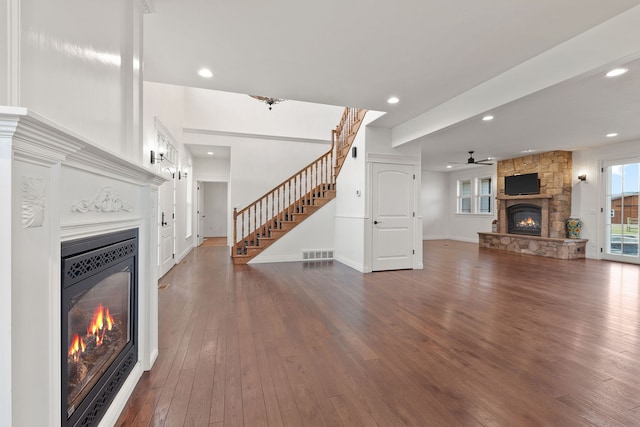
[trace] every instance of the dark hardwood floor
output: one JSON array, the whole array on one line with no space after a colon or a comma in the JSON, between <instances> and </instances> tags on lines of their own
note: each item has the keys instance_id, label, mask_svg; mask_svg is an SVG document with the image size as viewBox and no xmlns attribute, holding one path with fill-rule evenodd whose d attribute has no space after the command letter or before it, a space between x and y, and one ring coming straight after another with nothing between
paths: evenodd
<instances>
[{"instance_id":1,"label":"dark hardwood floor","mask_svg":"<svg viewBox=\"0 0 640 427\"><path fill-rule=\"evenodd\" d=\"M588 260L559 260L480 249L475 244L450 241L424 242L424 269L362 274L337 262L263 264L233 267L225 247L198 247L161 281L169 286L160 290L160 355L152 370L144 374L116 425L121 426L403 426L579 426L640 426L640 266Z\"/></svg>"}]
</instances>

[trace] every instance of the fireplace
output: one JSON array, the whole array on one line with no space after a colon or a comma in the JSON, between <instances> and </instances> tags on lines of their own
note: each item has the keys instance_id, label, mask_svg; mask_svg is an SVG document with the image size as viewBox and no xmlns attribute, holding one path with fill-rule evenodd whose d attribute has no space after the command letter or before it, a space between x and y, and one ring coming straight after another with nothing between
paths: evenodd
<instances>
[{"instance_id":1,"label":"fireplace","mask_svg":"<svg viewBox=\"0 0 640 427\"><path fill-rule=\"evenodd\" d=\"M508 233L513 234L517 234L537 236L541 236L542 232L542 208L536 205L523 203L515 204L507 208Z\"/></svg>"},{"instance_id":2,"label":"fireplace","mask_svg":"<svg viewBox=\"0 0 640 427\"><path fill-rule=\"evenodd\" d=\"M62 422L62 426L92 426L97 425L138 359L137 348L137 281L138 233L137 228L63 243L61 248L62 264L61 332Z\"/></svg>"}]
</instances>

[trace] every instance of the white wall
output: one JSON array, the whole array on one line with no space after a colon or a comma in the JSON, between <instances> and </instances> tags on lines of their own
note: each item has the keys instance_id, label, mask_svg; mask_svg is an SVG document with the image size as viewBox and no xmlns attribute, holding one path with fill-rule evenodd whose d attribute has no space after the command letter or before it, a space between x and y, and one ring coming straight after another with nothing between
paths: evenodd
<instances>
[{"instance_id":1,"label":"white wall","mask_svg":"<svg viewBox=\"0 0 640 427\"><path fill-rule=\"evenodd\" d=\"M448 234L450 239L471 242L478 242L478 232L492 232L492 221L497 217L497 213L495 209L496 201L495 199L496 191L497 169L495 164L491 166L473 166L457 171L448 172L449 177L448 190L449 196L448 201L447 214ZM493 214L457 214L457 181L461 179L476 178L482 177L492 177L492 193L494 197L492 199Z\"/></svg>"},{"instance_id":2,"label":"white wall","mask_svg":"<svg viewBox=\"0 0 640 427\"><path fill-rule=\"evenodd\" d=\"M295 141L246 137L236 137L225 135L213 135L206 133L196 133L190 132L184 134L184 142L190 144L229 146L231 151L230 160L229 187L229 209L237 208L241 209L285 180L330 149L330 144L307 143ZM199 161L196 175L198 179L206 181L207 172L199 168L203 164ZM232 216L230 216L227 236L233 236Z\"/></svg>"},{"instance_id":3,"label":"white wall","mask_svg":"<svg viewBox=\"0 0 640 427\"><path fill-rule=\"evenodd\" d=\"M8 41L0 43L0 105L9 105L8 94L8 72L7 74L9 64L8 51ZM9 26L7 19L7 6L8 0L0 0L0 19L5 37L9 35L9 31L3 29Z\"/></svg>"},{"instance_id":4,"label":"white wall","mask_svg":"<svg viewBox=\"0 0 640 427\"><path fill-rule=\"evenodd\" d=\"M250 264L274 262L303 261L302 252L306 250L331 250L334 248L335 200L330 202L297 226L262 253L253 259Z\"/></svg>"},{"instance_id":5,"label":"white wall","mask_svg":"<svg viewBox=\"0 0 640 427\"><path fill-rule=\"evenodd\" d=\"M600 170L603 161L638 157L640 153L640 141L631 141L614 144L610 144L590 149L574 151L573 156L572 197L572 217L579 217L583 223L581 238L588 239L586 256L589 258L600 259L599 249L604 245L604 214L600 212L600 208L604 206L605 179ZM587 180L583 182L577 180L578 174L587 174Z\"/></svg>"},{"instance_id":6,"label":"white wall","mask_svg":"<svg viewBox=\"0 0 640 427\"><path fill-rule=\"evenodd\" d=\"M185 128L235 133L310 139L330 140L332 131L339 122L345 107L330 106L289 100L276 105L270 112L265 104L246 95L219 91L190 88L185 88L186 103L185 118Z\"/></svg>"},{"instance_id":7,"label":"white wall","mask_svg":"<svg viewBox=\"0 0 640 427\"><path fill-rule=\"evenodd\" d=\"M193 167L194 169L194 179L199 181L220 182L228 182L230 178L230 158L222 159L211 158L211 159L195 158Z\"/></svg>"},{"instance_id":8,"label":"white wall","mask_svg":"<svg viewBox=\"0 0 640 427\"><path fill-rule=\"evenodd\" d=\"M133 97L137 96L133 89L133 80L140 78L139 73L134 74L134 58L141 48L134 45L133 32L140 29L142 16L134 2L119 0L107 2L97 2L22 0L20 4L20 64L19 105L36 112L111 151L133 158L139 154L131 151Z\"/></svg>"},{"instance_id":9,"label":"white wall","mask_svg":"<svg viewBox=\"0 0 640 427\"><path fill-rule=\"evenodd\" d=\"M203 237L223 237L227 236L227 225L228 219L231 214L227 204L227 188L228 184L225 182L204 182L201 189L203 192L203 204L204 210L200 213L204 216L204 224Z\"/></svg>"},{"instance_id":10,"label":"white wall","mask_svg":"<svg viewBox=\"0 0 640 427\"><path fill-rule=\"evenodd\" d=\"M445 172L433 172L422 170L422 181L420 201L420 209L423 219L423 240L447 239L449 235L448 218L449 220L449 199L450 195L449 180L449 174Z\"/></svg>"}]
</instances>

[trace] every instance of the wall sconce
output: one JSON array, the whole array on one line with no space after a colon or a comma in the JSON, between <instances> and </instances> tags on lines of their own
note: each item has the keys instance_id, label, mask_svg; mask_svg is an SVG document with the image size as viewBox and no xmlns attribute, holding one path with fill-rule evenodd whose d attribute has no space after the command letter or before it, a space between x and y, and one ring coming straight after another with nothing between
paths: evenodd
<instances>
[{"instance_id":1,"label":"wall sconce","mask_svg":"<svg viewBox=\"0 0 640 427\"><path fill-rule=\"evenodd\" d=\"M178 171L178 178L180 181L182 177L187 178L187 172L182 173L181 171Z\"/></svg>"},{"instance_id":2,"label":"wall sconce","mask_svg":"<svg viewBox=\"0 0 640 427\"><path fill-rule=\"evenodd\" d=\"M151 164L154 164L162 162L165 158L164 157L164 153L160 151L158 154L158 158L157 156L156 158L155 151L151 150L150 153L150 160Z\"/></svg>"},{"instance_id":3,"label":"wall sconce","mask_svg":"<svg viewBox=\"0 0 640 427\"><path fill-rule=\"evenodd\" d=\"M578 180L581 181L586 181L587 177L586 174L580 174L582 175L578 175Z\"/></svg>"}]
</instances>

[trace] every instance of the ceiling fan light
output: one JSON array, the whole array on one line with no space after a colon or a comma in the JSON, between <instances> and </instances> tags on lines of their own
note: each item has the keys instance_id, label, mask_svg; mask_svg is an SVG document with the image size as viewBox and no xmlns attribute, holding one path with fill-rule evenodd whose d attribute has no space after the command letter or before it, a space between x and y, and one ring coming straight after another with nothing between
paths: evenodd
<instances>
[{"instance_id":1,"label":"ceiling fan light","mask_svg":"<svg viewBox=\"0 0 640 427\"><path fill-rule=\"evenodd\" d=\"M260 101L263 102L268 105L268 109L272 111L272 106L280 103L286 100L284 99L272 97L249 95L250 96L255 99Z\"/></svg>"}]
</instances>

